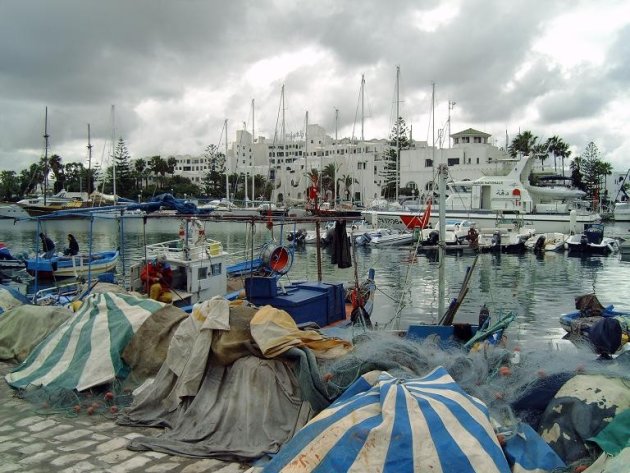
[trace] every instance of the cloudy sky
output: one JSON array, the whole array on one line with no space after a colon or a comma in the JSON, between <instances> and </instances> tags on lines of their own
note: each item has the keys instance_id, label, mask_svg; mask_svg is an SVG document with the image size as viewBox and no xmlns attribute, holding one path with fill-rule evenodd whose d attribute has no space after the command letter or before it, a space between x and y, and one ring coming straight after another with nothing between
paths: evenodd
<instances>
[{"instance_id":1,"label":"cloudy sky","mask_svg":"<svg viewBox=\"0 0 630 473\"><path fill-rule=\"evenodd\" d=\"M572 146L573 154L580 154L589 141L596 142L602 157L620 171L630 168L630 1L520 0L275 0L168 0L0 0L0 169L21 170L44 154L44 110L48 106L49 154L59 154L65 162L86 161L87 123L91 125L94 161L108 163L105 150L113 129L111 107L115 105L115 135L125 140L132 158L178 154L201 154L208 144L220 144L224 120L228 120L229 142L237 128L252 127L251 99L255 100L255 134L272 138L277 125L281 86L285 85L286 133L303 131L306 111L310 122L322 125L334 136L336 108L339 136L360 136L359 93L362 73L365 77L365 138L387 138L395 115L395 67L400 66L400 114L413 129L414 139L432 141L431 99L434 82L436 136L447 120L449 100L456 103L452 111L452 132L471 127L491 133L500 147L521 130L530 130L542 140L557 134Z\"/></svg>"}]
</instances>

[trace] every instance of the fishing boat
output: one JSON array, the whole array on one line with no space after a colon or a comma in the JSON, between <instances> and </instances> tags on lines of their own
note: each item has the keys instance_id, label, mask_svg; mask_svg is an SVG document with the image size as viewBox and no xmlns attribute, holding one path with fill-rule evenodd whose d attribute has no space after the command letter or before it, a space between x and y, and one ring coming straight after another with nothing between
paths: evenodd
<instances>
[{"instance_id":1,"label":"fishing boat","mask_svg":"<svg viewBox=\"0 0 630 473\"><path fill-rule=\"evenodd\" d=\"M23 256L17 256L13 255L8 247L2 242L0 242L0 271L11 271L20 270L25 268L25 262Z\"/></svg>"},{"instance_id":2,"label":"fishing boat","mask_svg":"<svg viewBox=\"0 0 630 473\"><path fill-rule=\"evenodd\" d=\"M406 231L402 231L400 232L394 232L387 234L383 234L380 236L376 236L372 237L368 243L369 246L374 247L395 246L399 246L406 245L412 243L413 239L413 233Z\"/></svg>"},{"instance_id":3,"label":"fishing boat","mask_svg":"<svg viewBox=\"0 0 630 473\"><path fill-rule=\"evenodd\" d=\"M285 284L281 279L291 268L293 260L292 250L271 240L259 248L251 249L241 254L230 254L224 251L222 243L206 237L204 224L196 218L182 220L178 238L146 246L146 256L131 266L130 271L131 289L141 293L146 292L140 274L146 262L159 258L171 267L173 277L170 289L173 294L173 303L185 310L192 310L192 305L208 300L215 296L222 296L232 300L243 296L254 305L268 305L285 310L299 323L315 323L321 326L339 323L344 320L351 321L351 315L359 306L363 318L368 318L371 311L373 295L373 271L364 283L350 287L343 283L318 281L293 281ZM353 306L349 296L353 291L360 295L355 297Z\"/></svg>"},{"instance_id":4,"label":"fishing boat","mask_svg":"<svg viewBox=\"0 0 630 473\"><path fill-rule=\"evenodd\" d=\"M47 279L66 278L100 274L114 270L118 262L119 256L119 250L108 250L86 254L81 254L74 256L63 256L57 255L50 258L45 258L42 256L38 256L26 259L26 270L30 275L40 279Z\"/></svg>"},{"instance_id":5,"label":"fishing boat","mask_svg":"<svg viewBox=\"0 0 630 473\"><path fill-rule=\"evenodd\" d=\"M79 197L72 197L64 190L61 191L51 196L41 196L23 199L17 202L17 205L29 216L35 217L49 214L55 211L73 209L80 209L83 205L83 200Z\"/></svg>"},{"instance_id":6,"label":"fishing boat","mask_svg":"<svg viewBox=\"0 0 630 473\"><path fill-rule=\"evenodd\" d=\"M549 233L535 234L529 239L525 243L526 248L538 252L560 252L565 250L566 242L569 236L563 233L557 232L547 232Z\"/></svg>"},{"instance_id":7,"label":"fishing boat","mask_svg":"<svg viewBox=\"0 0 630 473\"><path fill-rule=\"evenodd\" d=\"M561 315L559 319L560 324L569 335L580 336L588 336L591 327L603 318L616 318L623 321L622 326L627 334L630 318L630 312L617 310L613 305L603 306L597 298L595 294L586 294L575 297L575 304L576 310Z\"/></svg>"},{"instance_id":8,"label":"fishing boat","mask_svg":"<svg viewBox=\"0 0 630 473\"><path fill-rule=\"evenodd\" d=\"M601 255L605 256L619 252L619 243L617 239L604 236L604 225L600 223L585 225L584 233L575 234L568 237L566 244L569 255Z\"/></svg>"}]
</instances>

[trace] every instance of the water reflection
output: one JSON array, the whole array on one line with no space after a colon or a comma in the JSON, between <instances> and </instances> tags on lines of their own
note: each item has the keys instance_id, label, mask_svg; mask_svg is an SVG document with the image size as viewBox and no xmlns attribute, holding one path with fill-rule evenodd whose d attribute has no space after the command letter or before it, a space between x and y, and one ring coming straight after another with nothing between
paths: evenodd
<instances>
[{"instance_id":1,"label":"water reflection","mask_svg":"<svg viewBox=\"0 0 630 473\"><path fill-rule=\"evenodd\" d=\"M594 291L604 305L614 304L617 308L630 310L630 303L625 296L630 288L630 257L601 257L569 258L563 253L547 253L540 255L528 253L522 255L496 254L481 254L471 279L469 291L456 317L457 322L475 322L481 305L487 304L492 313L515 311L519 314L512 328L513 336L520 340L558 340L564 333L558 323L558 315L574 309L574 297ZM433 322L437 320L439 263L429 255L414 255L412 248L381 248L357 247L356 252L359 275L362 279L370 267L375 269L378 289L373 320L383 325L398 314L402 326L418 321ZM127 219L121 224L116 221L96 219L92 222L77 220L42 222L42 230L50 235L61 247L68 233L73 233L85 250L91 240L94 252L121 246L122 253L118 273L126 275L130 264L143 256L144 245L177 238L180 219L149 219L146 223L141 219ZM205 222L206 235L221 242L229 253L241 252L250 247L252 239L252 226L233 222ZM17 252L26 251L33 252L36 247L36 222L0 221L0 239ZM445 256L445 306L459 293L467 268L472 264L474 255L455 254ZM317 279L317 252L313 246L296 248L292 270L284 277L289 280ZM330 263L330 253L325 248L320 255L324 280L353 281L354 268L340 269ZM255 226L253 233L254 246L259 246L273 238L277 241L284 239L293 226L269 230L262 224Z\"/></svg>"}]
</instances>

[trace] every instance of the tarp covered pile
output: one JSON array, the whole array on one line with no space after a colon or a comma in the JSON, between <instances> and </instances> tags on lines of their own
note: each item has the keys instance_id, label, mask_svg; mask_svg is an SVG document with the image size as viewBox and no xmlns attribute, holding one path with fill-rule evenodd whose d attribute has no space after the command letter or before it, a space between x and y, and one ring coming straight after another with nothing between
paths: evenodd
<instances>
[{"instance_id":1,"label":"tarp covered pile","mask_svg":"<svg viewBox=\"0 0 630 473\"><path fill-rule=\"evenodd\" d=\"M89 295L77 313L69 318L55 330L34 349L23 363L5 377L6 381L14 388L23 388L41 386L49 386L80 391L125 377L129 374L129 366L122 361L121 354L140 326L154 313L166 306L161 303L124 294L105 293Z\"/></svg>"},{"instance_id":2,"label":"tarp covered pile","mask_svg":"<svg viewBox=\"0 0 630 473\"><path fill-rule=\"evenodd\" d=\"M23 295L13 288L4 285L0 285L0 314L18 306L29 303L28 299Z\"/></svg>"},{"instance_id":3,"label":"tarp covered pile","mask_svg":"<svg viewBox=\"0 0 630 473\"><path fill-rule=\"evenodd\" d=\"M325 356L332 351L348 351L350 343L340 340L328 340L314 331L300 331L287 313L270 307L259 309L246 306L230 305L225 299L216 298L195 307L191 315L181 323L171 341L166 360L152 384L140 388L132 406L117 422L127 425L167 426L171 428L159 437L139 437L132 440L128 448L135 450L151 450L195 457L211 457L229 460L253 460L277 451L312 417L314 409L319 410L330 404L312 352Z\"/></svg>"},{"instance_id":4,"label":"tarp covered pile","mask_svg":"<svg viewBox=\"0 0 630 473\"><path fill-rule=\"evenodd\" d=\"M26 304L15 307L0 315L0 360L16 362L23 362L37 345L72 316L72 312L64 307L54 306L42 306Z\"/></svg>"}]
</instances>

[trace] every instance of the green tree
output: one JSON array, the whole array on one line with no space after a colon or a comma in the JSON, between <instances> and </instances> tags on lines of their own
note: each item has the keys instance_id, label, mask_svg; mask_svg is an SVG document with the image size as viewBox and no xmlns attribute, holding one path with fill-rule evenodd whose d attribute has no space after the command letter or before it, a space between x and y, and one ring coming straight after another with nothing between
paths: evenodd
<instances>
[{"instance_id":1,"label":"green tree","mask_svg":"<svg viewBox=\"0 0 630 473\"><path fill-rule=\"evenodd\" d=\"M323 169L321 174L322 182L322 187L327 191L331 191L332 195L332 202L335 202L337 193L336 192L336 185L337 181L336 176L340 168L340 165L335 163L328 163Z\"/></svg>"},{"instance_id":2,"label":"green tree","mask_svg":"<svg viewBox=\"0 0 630 473\"><path fill-rule=\"evenodd\" d=\"M134 172L134 176L136 180L136 185L138 189L143 189L143 180L145 177L145 172L147 169L147 163L143 158L139 158L134 161L133 166Z\"/></svg>"},{"instance_id":3,"label":"green tree","mask_svg":"<svg viewBox=\"0 0 630 473\"><path fill-rule=\"evenodd\" d=\"M64 185L68 191L77 192L87 192L87 173L82 163L76 162L72 162L64 165L65 184Z\"/></svg>"},{"instance_id":4,"label":"green tree","mask_svg":"<svg viewBox=\"0 0 630 473\"><path fill-rule=\"evenodd\" d=\"M156 179L160 184L160 188L164 188L164 181L163 177L165 176L167 169L167 163L159 155L150 157L148 162L148 166L151 172L155 175Z\"/></svg>"},{"instance_id":5,"label":"green tree","mask_svg":"<svg viewBox=\"0 0 630 473\"><path fill-rule=\"evenodd\" d=\"M569 149L569 145L556 135L554 135L546 141L546 147L548 152L553 156L554 160L554 171L557 172L557 165L556 161L559 156L561 158L562 170L562 174L564 177L564 164L565 158L569 158L571 152Z\"/></svg>"},{"instance_id":6,"label":"green tree","mask_svg":"<svg viewBox=\"0 0 630 473\"><path fill-rule=\"evenodd\" d=\"M538 137L533 135L531 131L526 130L518 134L512 141L508 148L508 152L511 157L516 158L520 152L523 156L530 156L536 149L535 147L538 141Z\"/></svg>"},{"instance_id":7,"label":"green tree","mask_svg":"<svg viewBox=\"0 0 630 473\"><path fill-rule=\"evenodd\" d=\"M225 197L225 176L224 172L225 168L225 155L219 151L217 145L211 144L206 147L203 155L209 170L204 177L202 184L205 195L216 197Z\"/></svg>"},{"instance_id":8,"label":"green tree","mask_svg":"<svg viewBox=\"0 0 630 473\"><path fill-rule=\"evenodd\" d=\"M580 156L576 156L570 163L571 177L572 185L578 189L586 192L586 187L582 179L582 159Z\"/></svg>"},{"instance_id":9,"label":"green tree","mask_svg":"<svg viewBox=\"0 0 630 473\"><path fill-rule=\"evenodd\" d=\"M267 179L266 177L260 174L256 174L254 177L255 193L256 195L251 196L252 200L255 200L262 196L263 200L270 200L272 189L271 183Z\"/></svg>"},{"instance_id":10,"label":"green tree","mask_svg":"<svg viewBox=\"0 0 630 473\"><path fill-rule=\"evenodd\" d=\"M11 201L15 200L15 198L20 196L20 186L19 179L16 175L15 171L4 170L0 172L0 200L5 201Z\"/></svg>"},{"instance_id":11,"label":"green tree","mask_svg":"<svg viewBox=\"0 0 630 473\"><path fill-rule=\"evenodd\" d=\"M203 157L206 161L209 170L212 172L214 171L222 173L225 171L226 158L225 154L219 151L217 145L211 144L206 147L203 154Z\"/></svg>"},{"instance_id":12,"label":"green tree","mask_svg":"<svg viewBox=\"0 0 630 473\"><path fill-rule=\"evenodd\" d=\"M350 200L352 195L352 185L356 183L357 185L359 182L357 179L350 175L344 174L339 178L339 182L340 182L343 188L343 192L344 194L345 200Z\"/></svg>"},{"instance_id":13,"label":"green tree","mask_svg":"<svg viewBox=\"0 0 630 473\"><path fill-rule=\"evenodd\" d=\"M593 142L589 142L581 156L581 173L587 195L591 199L595 206L599 205L599 201L606 201L607 197L605 189L605 176L612 174L612 165L601 160L598 148Z\"/></svg>"},{"instance_id":14,"label":"green tree","mask_svg":"<svg viewBox=\"0 0 630 473\"><path fill-rule=\"evenodd\" d=\"M129 197L134 196L135 193L134 178L131 167L131 157L128 151L126 144L122 138L120 138L117 143L114 153L114 158L116 165L116 189L118 194L124 197Z\"/></svg>"},{"instance_id":15,"label":"green tree","mask_svg":"<svg viewBox=\"0 0 630 473\"><path fill-rule=\"evenodd\" d=\"M181 176L174 176L169 178L166 184L169 190L172 190L173 194L179 196L194 196L200 194L200 187L191 182L191 180L185 177Z\"/></svg>"},{"instance_id":16,"label":"green tree","mask_svg":"<svg viewBox=\"0 0 630 473\"><path fill-rule=\"evenodd\" d=\"M402 117L398 117L391 131L388 142L388 148L384 153L382 157L385 164L381 177L383 177L385 184L383 192L385 198L390 198L395 197L397 188L400 188L399 177L399 156L400 150L409 149L410 146L409 133L406 123Z\"/></svg>"},{"instance_id":17,"label":"green tree","mask_svg":"<svg viewBox=\"0 0 630 473\"><path fill-rule=\"evenodd\" d=\"M59 192L65 188L65 184L66 178L62 161L62 159L58 154L53 154L48 161L48 165L54 176L55 180L53 190L55 193Z\"/></svg>"},{"instance_id":18,"label":"green tree","mask_svg":"<svg viewBox=\"0 0 630 473\"><path fill-rule=\"evenodd\" d=\"M167 166L167 171L173 178L176 169L177 163L177 159L172 156L168 158L166 162Z\"/></svg>"},{"instance_id":19,"label":"green tree","mask_svg":"<svg viewBox=\"0 0 630 473\"><path fill-rule=\"evenodd\" d=\"M20 194L25 195L33 193L39 184L40 186L44 181L44 172L45 166L41 163L32 163L29 168L21 171L19 179L20 185Z\"/></svg>"}]
</instances>

